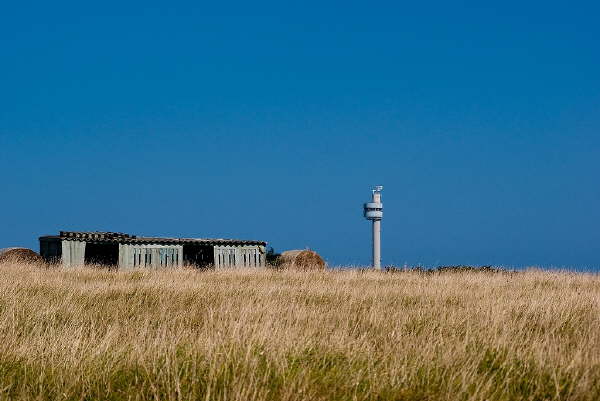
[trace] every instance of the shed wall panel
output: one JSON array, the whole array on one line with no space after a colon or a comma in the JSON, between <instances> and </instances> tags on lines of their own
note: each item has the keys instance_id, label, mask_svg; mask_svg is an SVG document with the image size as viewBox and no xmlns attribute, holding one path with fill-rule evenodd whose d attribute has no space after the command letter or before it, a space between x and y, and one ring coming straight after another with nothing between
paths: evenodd
<instances>
[{"instance_id":1,"label":"shed wall panel","mask_svg":"<svg viewBox=\"0 0 600 401\"><path fill-rule=\"evenodd\" d=\"M63 240L61 245L62 247L62 266L67 267L79 266L84 265L85 261L85 247L86 243L82 241L77 241Z\"/></svg>"}]
</instances>

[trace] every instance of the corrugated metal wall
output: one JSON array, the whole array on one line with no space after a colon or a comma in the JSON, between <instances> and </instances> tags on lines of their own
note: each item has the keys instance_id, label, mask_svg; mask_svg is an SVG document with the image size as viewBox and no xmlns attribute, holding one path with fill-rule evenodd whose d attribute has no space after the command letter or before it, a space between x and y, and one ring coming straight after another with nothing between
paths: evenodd
<instances>
[{"instance_id":1,"label":"corrugated metal wall","mask_svg":"<svg viewBox=\"0 0 600 401\"><path fill-rule=\"evenodd\" d=\"M215 267L262 267L266 265L264 250L264 246L214 246L214 261Z\"/></svg>"},{"instance_id":2,"label":"corrugated metal wall","mask_svg":"<svg viewBox=\"0 0 600 401\"><path fill-rule=\"evenodd\" d=\"M184 264L183 245L132 244L118 244L118 268L157 268L180 267ZM266 267L265 247L260 245L221 245L213 247L215 267ZM62 265L66 267L85 265L85 259L86 241L62 240L56 241L40 241L40 253L47 260L53 259L62 259Z\"/></svg>"},{"instance_id":3,"label":"corrugated metal wall","mask_svg":"<svg viewBox=\"0 0 600 401\"><path fill-rule=\"evenodd\" d=\"M86 242L80 241L62 240L62 265L65 267L80 266L84 265L85 261L85 250Z\"/></svg>"},{"instance_id":4,"label":"corrugated metal wall","mask_svg":"<svg viewBox=\"0 0 600 401\"><path fill-rule=\"evenodd\" d=\"M183 265L183 246L179 245L161 245L151 244L147 245L131 244L119 244L119 268L157 268L180 267Z\"/></svg>"}]
</instances>

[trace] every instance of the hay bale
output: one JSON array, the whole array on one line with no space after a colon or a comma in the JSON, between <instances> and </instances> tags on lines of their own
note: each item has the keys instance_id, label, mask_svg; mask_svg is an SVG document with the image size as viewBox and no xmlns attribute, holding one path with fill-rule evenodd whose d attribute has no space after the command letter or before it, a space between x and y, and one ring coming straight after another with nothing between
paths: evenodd
<instances>
[{"instance_id":1,"label":"hay bale","mask_svg":"<svg viewBox=\"0 0 600 401\"><path fill-rule=\"evenodd\" d=\"M39 254L29 249L25 248L15 247L10 248L0 249L0 263L9 262L34 263L40 263L44 261Z\"/></svg>"},{"instance_id":2,"label":"hay bale","mask_svg":"<svg viewBox=\"0 0 600 401\"><path fill-rule=\"evenodd\" d=\"M291 250L283 252L278 259L278 264L281 268L304 270L324 270L326 267L324 260L315 252L306 248L305 250Z\"/></svg>"}]
</instances>

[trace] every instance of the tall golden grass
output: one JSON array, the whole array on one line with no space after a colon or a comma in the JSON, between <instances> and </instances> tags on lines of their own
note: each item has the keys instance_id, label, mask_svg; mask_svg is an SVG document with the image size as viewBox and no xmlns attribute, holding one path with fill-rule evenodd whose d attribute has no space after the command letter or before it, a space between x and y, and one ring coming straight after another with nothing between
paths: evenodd
<instances>
[{"instance_id":1,"label":"tall golden grass","mask_svg":"<svg viewBox=\"0 0 600 401\"><path fill-rule=\"evenodd\" d=\"M257 270L200 271L108 271L100 269L49 269L10 262L0 266L0 399L23 400L151 400L524 400L596 400L600 398L600 279L597 275L532 271L515 274L452 272L437 274L344 271L306 272Z\"/></svg>"}]
</instances>

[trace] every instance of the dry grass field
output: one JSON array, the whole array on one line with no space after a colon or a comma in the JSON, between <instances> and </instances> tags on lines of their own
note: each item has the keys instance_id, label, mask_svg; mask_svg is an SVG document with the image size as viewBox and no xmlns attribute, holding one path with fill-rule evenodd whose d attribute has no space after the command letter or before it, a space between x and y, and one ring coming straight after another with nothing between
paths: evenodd
<instances>
[{"instance_id":1,"label":"dry grass field","mask_svg":"<svg viewBox=\"0 0 600 401\"><path fill-rule=\"evenodd\" d=\"M600 400L600 277L593 275L531 271L515 274L473 273L385 273L350 271L309 273L248 270L198 272L193 270L111 272L100 269L48 269L22 264L0 264L0 399L23 400L345 400Z\"/></svg>"}]
</instances>

